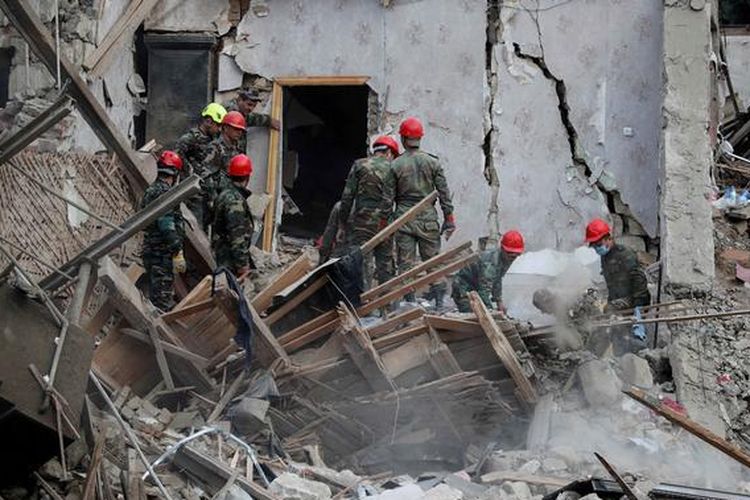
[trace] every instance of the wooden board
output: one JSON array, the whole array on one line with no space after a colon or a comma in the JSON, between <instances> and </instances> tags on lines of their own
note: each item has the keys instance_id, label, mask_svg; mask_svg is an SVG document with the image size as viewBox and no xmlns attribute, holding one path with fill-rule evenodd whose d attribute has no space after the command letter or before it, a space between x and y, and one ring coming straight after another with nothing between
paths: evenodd
<instances>
[{"instance_id":1,"label":"wooden board","mask_svg":"<svg viewBox=\"0 0 750 500\"><path fill-rule=\"evenodd\" d=\"M251 301L252 305L259 313L263 313L271 305L274 296L286 288L300 279L315 267L315 260L311 250L306 250L294 261L278 274L274 278L267 286L253 297Z\"/></svg>"},{"instance_id":2,"label":"wooden board","mask_svg":"<svg viewBox=\"0 0 750 500\"><path fill-rule=\"evenodd\" d=\"M342 302L338 308L339 322L340 326L337 333L342 340L342 345L349 355L356 366L374 391L387 391L395 388L392 378L366 332Z\"/></svg>"}]
</instances>

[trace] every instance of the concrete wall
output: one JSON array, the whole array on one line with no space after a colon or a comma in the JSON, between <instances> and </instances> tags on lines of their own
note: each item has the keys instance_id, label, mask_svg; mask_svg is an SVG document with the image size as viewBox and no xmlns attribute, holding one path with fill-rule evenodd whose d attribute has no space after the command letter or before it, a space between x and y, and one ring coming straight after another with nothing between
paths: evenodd
<instances>
[{"instance_id":1,"label":"concrete wall","mask_svg":"<svg viewBox=\"0 0 750 500\"><path fill-rule=\"evenodd\" d=\"M496 138L491 152L501 180L500 204L502 228L519 227L528 235L533 246L568 249L581 244L585 223L594 216L610 218L607 199L617 192L640 224L652 237L657 234L659 154L662 76L662 2L655 0L627 1L578 1L562 4L557 8L535 12L536 1L524 0L501 9L501 42L493 52L497 75L492 117ZM569 128L565 128L559 108L562 99L569 109L569 124L577 135L575 161L571 152ZM617 202L618 219L629 212ZM636 236L645 234L632 222L631 233ZM546 76L540 65L550 72Z\"/></svg>"},{"instance_id":2,"label":"concrete wall","mask_svg":"<svg viewBox=\"0 0 750 500\"><path fill-rule=\"evenodd\" d=\"M270 77L285 75L367 75L386 112L383 132L392 132L403 116L414 115L424 120L426 127L424 149L440 157L454 196L459 230L452 241L461 241L487 233L486 216L489 199L489 186L484 178L483 131L485 72L485 2L481 0L431 0L428 8L421 2L396 2L387 10L374 0L321 0L313 3L299 0L277 0L269 3L269 13L265 18L249 13L239 25L236 61L245 72Z\"/></svg>"},{"instance_id":3,"label":"concrete wall","mask_svg":"<svg viewBox=\"0 0 750 500\"><path fill-rule=\"evenodd\" d=\"M741 107L746 110L750 105L750 32L746 35L730 35L725 38L725 46L727 62L735 93L737 93L741 101Z\"/></svg>"},{"instance_id":4,"label":"concrete wall","mask_svg":"<svg viewBox=\"0 0 750 500\"><path fill-rule=\"evenodd\" d=\"M712 190L709 175L712 162L712 153L709 135L709 111L713 96L712 75L709 67L712 50L710 23L712 12L712 3L691 2L689 6L678 3L665 7L665 37L664 62L666 77L666 92L664 104L664 157L663 188L661 200L661 232L662 258L665 283L697 285L708 283L714 277L714 259L713 226L708 198Z\"/></svg>"}]
</instances>

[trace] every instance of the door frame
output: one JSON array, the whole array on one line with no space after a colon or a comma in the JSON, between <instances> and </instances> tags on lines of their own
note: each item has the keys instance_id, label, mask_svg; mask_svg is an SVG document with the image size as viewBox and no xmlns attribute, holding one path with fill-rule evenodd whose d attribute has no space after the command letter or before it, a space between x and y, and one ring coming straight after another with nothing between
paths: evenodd
<instances>
[{"instance_id":1,"label":"door frame","mask_svg":"<svg viewBox=\"0 0 750 500\"><path fill-rule=\"evenodd\" d=\"M276 231L281 221L279 215L281 213L279 209L281 188L279 167L281 154L281 133L283 129L283 93L284 87L312 86L353 86L364 85L370 80L370 76L358 76L287 76L274 78L271 101L271 118L278 120L280 124L279 130L270 129L268 152L266 192L271 197L264 216L262 240L262 250L269 252L273 251Z\"/></svg>"}]
</instances>

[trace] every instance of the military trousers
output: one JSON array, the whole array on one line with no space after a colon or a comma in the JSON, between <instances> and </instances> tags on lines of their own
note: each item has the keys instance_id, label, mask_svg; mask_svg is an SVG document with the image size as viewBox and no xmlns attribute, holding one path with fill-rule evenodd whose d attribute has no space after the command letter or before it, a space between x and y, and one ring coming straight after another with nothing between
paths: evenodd
<instances>
[{"instance_id":1,"label":"military trousers","mask_svg":"<svg viewBox=\"0 0 750 500\"><path fill-rule=\"evenodd\" d=\"M144 253L143 262L148 282L149 298L153 305L164 312L171 310L175 303L174 296L174 277L172 259L171 255Z\"/></svg>"},{"instance_id":2,"label":"military trousers","mask_svg":"<svg viewBox=\"0 0 750 500\"><path fill-rule=\"evenodd\" d=\"M373 250L374 262L374 273L372 267L373 259L367 256L365 258L365 272L366 288L371 288L373 276L379 284L384 283L392 278L394 274L393 241L390 237ZM360 246L368 241L379 232L379 222L370 222L364 223L358 221L356 215L351 225L348 237L348 245L353 246Z\"/></svg>"},{"instance_id":3,"label":"military trousers","mask_svg":"<svg viewBox=\"0 0 750 500\"><path fill-rule=\"evenodd\" d=\"M415 266L420 258L425 261L437 255L440 251L440 229L437 220L422 220L418 219L405 225L396 235L397 262L399 275ZM447 282L443 279L430 286L430 297L435 298L444 294L447 288Z\"/></svg>"}]
</instances>

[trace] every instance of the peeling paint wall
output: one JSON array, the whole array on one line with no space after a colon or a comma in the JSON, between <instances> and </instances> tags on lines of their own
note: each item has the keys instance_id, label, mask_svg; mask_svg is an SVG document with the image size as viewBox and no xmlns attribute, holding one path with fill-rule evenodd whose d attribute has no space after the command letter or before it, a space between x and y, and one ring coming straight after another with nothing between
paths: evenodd
<instances>
[{"instance_id":1,"label":"peeling paint wall","mask_svg":"<svg viewBox=\"0 0 750 500\"><path fill-rule=\"evenodd\" d=\"M492 147L493 160L499 171L501 187L500 196L501 228L519 227L529 238L532 247L551 247L567 249L580 245L585 224L594 216L608 218L618 230L627 232L620 240L640 250L645 249L646 233L652 237L657 235L662 84L662 2L654 0L628 1L572 1L558 4L524 0L504 3L501 9L500 41L493 53L493 63L498 71L492 115L493 128L496 134Z\"/></svg>"},{"instance_id":2,"label":"peeling paint wall","mask_svg":"<svg viewBox=\"0 0 750 500\"><path fill-rule=\"evenodd\" d=\"M440 157L454 195L459 229L452 242L487 234L486 216L489 199L489 187L484 177L483 131L485 74L485 44L486 2L482 0L431 0L428 8L421 2L396 2L386 10L375 0L321 0L314 3L300 0L276 0L268 3L269 13L264 18L248 13L238 27L236 61L245 72L269 77L285 75L366 75L371 77L370 85L378 94L385 118L382 132L393 132L402 117L416 115L425 121L426 133L422 148Z\"/></svg>"}]
</instances>

